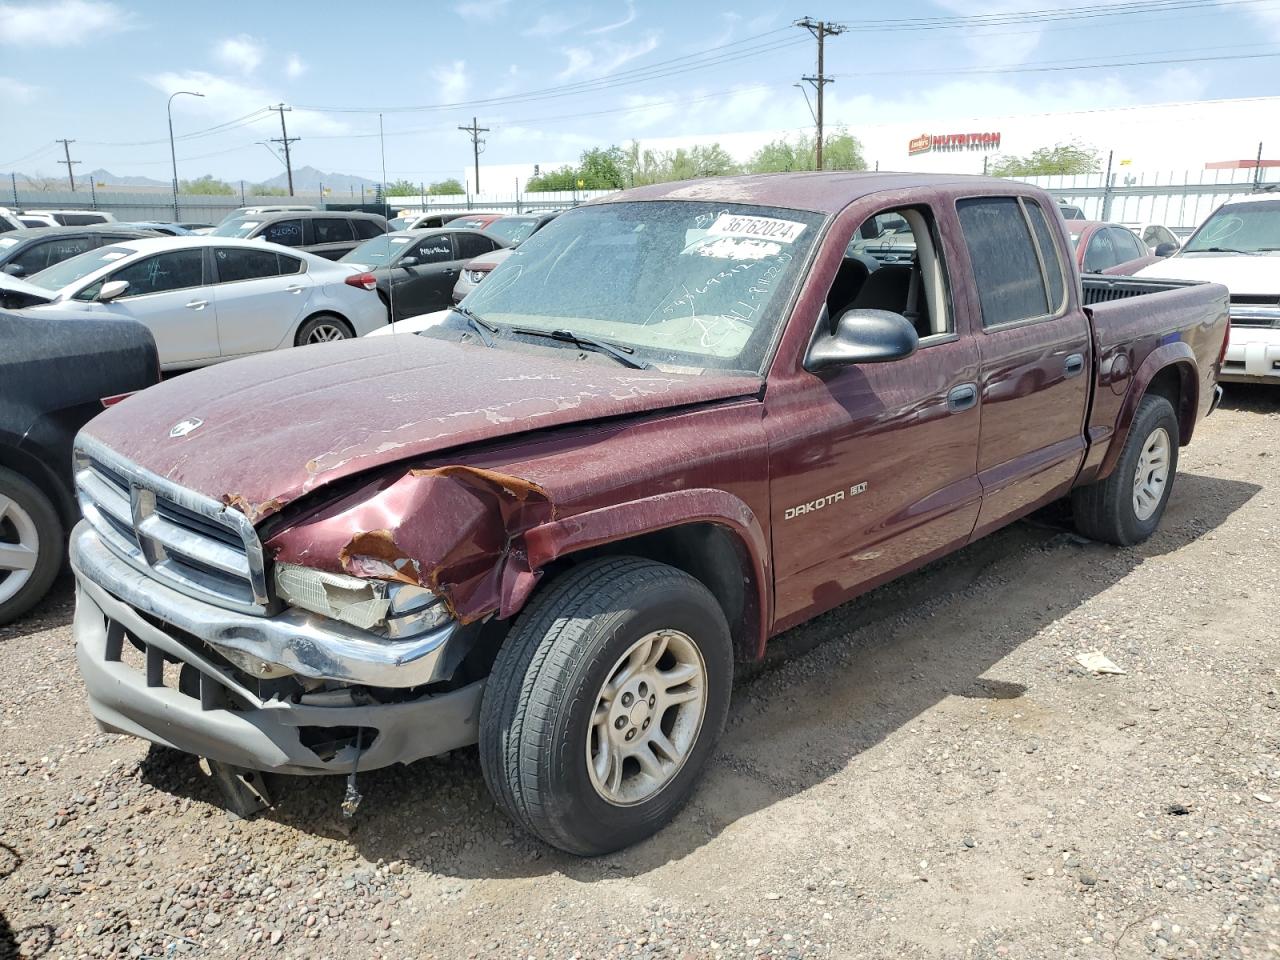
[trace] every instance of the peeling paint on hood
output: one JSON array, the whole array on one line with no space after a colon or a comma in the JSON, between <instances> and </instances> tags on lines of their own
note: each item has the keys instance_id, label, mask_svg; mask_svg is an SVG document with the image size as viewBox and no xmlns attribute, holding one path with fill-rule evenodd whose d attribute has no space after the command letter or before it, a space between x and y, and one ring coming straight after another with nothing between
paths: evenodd
<instances>
[{"instance_id":1,"label":"peeling paint on hood","mask_svg":"<svg viewBox=\"0 0 1280 960\"><path fill-rule=\"evenodd\" d=\"M174 482L232 505L256 523L312 490L343 477L391 463L544 428L754 394L762 384L756 377L670 374L580 361L574 351L527 353L458 344L410 335L372 338L277 351L211 367L168 380L104 412L86 427L87 432L125 457ZM184 437L169 437L174 423L198 417L204 425Z\"/></svg>"}]
</instances>

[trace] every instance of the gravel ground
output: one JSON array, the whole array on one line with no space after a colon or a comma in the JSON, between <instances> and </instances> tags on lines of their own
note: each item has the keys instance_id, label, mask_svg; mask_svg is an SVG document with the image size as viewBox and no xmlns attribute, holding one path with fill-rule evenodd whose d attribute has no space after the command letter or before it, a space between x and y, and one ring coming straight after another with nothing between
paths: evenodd
<instances>
[{"instance_id":1,"label":"gravel ground","mask_svg":"<svg viewBox=\"0 0 1280 960\"><path fill-rule=\"evenodd\" d=\"M474 751L360 778L365 802L353 822L339 816L343 784L333 779L284 781L274 811L248 822L230 819L193 761L95 730L73 666L70 585L0 635L0 957L893 957L1127 958L1132 957L1280 957L1280 638L1274 607L1280 571L1280 392L1236 388L1184 455L1170 508L1159 534L1138 549L1118 550L1079 540L1049 511L788 634L775 643L763 669L738 682L728 733L696 799L661 836L609 858L584 862L523 837L488 801ZM1128 672L1117 677L1086 674L1073 656L1098 649Z\"/></svg>"}]
</instances>

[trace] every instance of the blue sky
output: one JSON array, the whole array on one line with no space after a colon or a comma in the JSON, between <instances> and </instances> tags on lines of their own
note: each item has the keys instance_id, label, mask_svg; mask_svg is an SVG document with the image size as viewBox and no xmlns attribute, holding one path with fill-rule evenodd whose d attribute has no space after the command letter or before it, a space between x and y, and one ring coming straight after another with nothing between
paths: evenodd
<instances>
[{"instance_id":1,"label":"blue sky","mask_svg":"<svg viewBox=\"0 0 1280 960\"><path fill-rule=\"evenodd\" d=\"M886 22L869 31L867 21L1033 11L1065 6L1064 0L903 0L895 4L761 0L728 3L655 0L567 3L550 0L445 0L351 4L135 2L120 0L0 0L0 169L55 176L63 171L55 138L69 137L81 171L102 167L116 173L168 178L166 95L181 88L206 94L174 100L174 124L179 137L246 117L242 123L178 142L180 174L261 180L281 172L281 162L258 142L280 134L277 115L251 116L269 103L287 102L295 164L381 179L377 109L384 109L387 178L436 179L457 175L470 161L470 141L455 128L475 115L490 129L483 163L554 162L573 159L587 146L664 137L714 138L716 134L760 129L799 130L812 122L795 80L814 69L814 44L792 21L806 14L862 27L827 42L827 71L839 77L827 94L828 123L866 124L1280 94L1280 28L1280 0L1181 0L1181 11L908 30ZM1148 65L1059 69L1093 62L1130 63L1136 60L1172 60ZM435 105L498 98L506 102L448 108ZM556 95L511 102L512 96L550 89ZM1087 0L1117 11L1129 0ZM1049 72L997 72L1047 64Z\"/></svg>"}]
</instances>

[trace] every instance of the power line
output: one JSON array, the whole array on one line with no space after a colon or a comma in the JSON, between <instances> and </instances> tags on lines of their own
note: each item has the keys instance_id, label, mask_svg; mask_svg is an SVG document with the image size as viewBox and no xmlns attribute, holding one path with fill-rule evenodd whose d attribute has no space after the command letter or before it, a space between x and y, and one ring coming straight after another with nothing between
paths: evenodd
<instances>
[{"instance_id":1,"label":"power line","mask_svg":"<svg viewBox=\"0 0 1280 960\"><path fill-rule=\"evenodd\" d=\"M1154 65L1261 59L1280 57L1280 52L1223 55L1199 57L1178 57L1158 59L1134 60L1113 63L1107 62L1094 62L1075 64L1066 63L1055 66L1034 66L1024 65L1016 66L948 69L944 68L913 70L896 69L881 71L867 71L836 75L842 77L856 77L914 75L943 75L954 76L1023 73L1039 73L1069 71L1088 69L1112 69Z\"/></svg>"}]
</instances>

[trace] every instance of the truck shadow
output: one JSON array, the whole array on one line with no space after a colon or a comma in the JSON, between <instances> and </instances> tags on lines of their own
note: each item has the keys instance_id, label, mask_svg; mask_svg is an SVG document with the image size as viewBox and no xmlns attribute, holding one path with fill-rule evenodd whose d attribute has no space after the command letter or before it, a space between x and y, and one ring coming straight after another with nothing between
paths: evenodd
<instances>
[{"instance_id":1,"label":"truck shadow","mask_svg":"<svg viewBox=\"0 0 1280 960\"><path fill-rule=\"evenodd\" d=\"M343 820L339 810L344 788L342 778L277 778L275 806L263 815L303 832L350 842L369 862L403 860L410 874L421 871L456 880L530 877L559 872L581 881L640 875L693 853L734 823L815 786L851 764L868 763L861 755L950 696L1001 701L1023 696L1027 683L983 675L1027 640L1122 579L1147 560L1174 551L1211 532L1262 489L1255 484L1182 473L1160 531L1137 548L1119 549L1085 540L1071 532L1065 507L1053 507L775 638L763 663L737 679L729 722L715 760L687 808L655 838L607 857L585 860L560 853L528 837L494 808L483 782L475 749L455 752L451 757L359 775L363 803L353 821ZM160 789L221 804L211 783L191 774L191 759L161 751L143 764L142 776ZM976 596L983 587L1007 582L1010 587L994 618L989 601ZM1063 653L1065 670L1072 654L1097 647L1098 637L1082 636ZM945 604L947 617L933 617Z\"/></svg>"}]
</instances>

